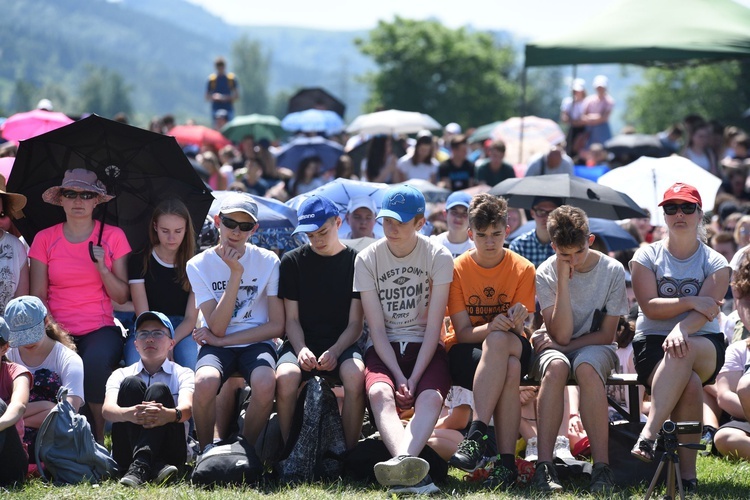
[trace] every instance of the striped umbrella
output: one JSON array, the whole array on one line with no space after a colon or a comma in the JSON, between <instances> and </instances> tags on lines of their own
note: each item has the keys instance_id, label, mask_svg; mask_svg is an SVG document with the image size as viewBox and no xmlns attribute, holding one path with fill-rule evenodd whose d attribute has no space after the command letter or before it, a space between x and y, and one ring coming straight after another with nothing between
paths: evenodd
<instances>
[{"instance_id":1,"label":"striped umbrella","mask_svg":"<svg viewBox=\"0 0 750 500\"><path fill-rule=\"evenodd\" d=\"M565 140L565 134L557 123L552 120L533 116L509 118L494 128L491 133L491 139L502 139L506 145L506 157L509 161L527 164L532 156L548 151L551 145L558 144Z\"/></svg>"}]
</instances>

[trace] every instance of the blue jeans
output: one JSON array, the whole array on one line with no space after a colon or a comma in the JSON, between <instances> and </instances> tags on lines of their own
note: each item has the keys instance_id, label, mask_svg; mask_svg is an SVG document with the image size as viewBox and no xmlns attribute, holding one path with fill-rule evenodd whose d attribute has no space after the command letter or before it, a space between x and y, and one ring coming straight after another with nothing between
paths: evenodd
<instances>
[{"instance_id":1,"label":"blue jeans","mask_svg":"<svg viewBox=\"0 0 750 500\"><path fill-rule=\"evenodd\" d=\"M174 361L181 366L195 370L199 347L190 334L174 346L173 351L174 357ZM134 332L132 328L125 342L124 353L124 358L126 366L136 363L140 358L134 344ZM182 323L184 316L170 316L169 318L175 328Z\"/></svg>"}]
</instances>

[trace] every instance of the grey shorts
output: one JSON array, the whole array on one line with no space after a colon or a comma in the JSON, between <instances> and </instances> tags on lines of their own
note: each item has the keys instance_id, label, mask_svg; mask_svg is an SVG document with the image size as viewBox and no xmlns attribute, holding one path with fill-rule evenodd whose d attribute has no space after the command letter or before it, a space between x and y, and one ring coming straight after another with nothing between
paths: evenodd
<instances>
[{"instance_id":1,"label":"grey shorts","mask_svg":"<svg viewBox=\"0 0 750 500\"><path fill-rule=\"evenodd\" d=\"M314 370L312 371L301 370L303 381L309 380L312 376L319 375L324 375L332 377L337 382L341 383L341 379L339 372L341 366L343 362L349 359L356 359L363 363L363 356L358 346L354 344L343 351L337 360L337 364L333 371L327 372ZM297 354L289 341L285 341L278 353L277 369L281 364L290 363L299 366Z\"/></svg>"},{"instance_id":2,"label":"grey shorts","mask_svg":"<svg viewBox=\"0 0 750 500\"><path fill-rule=\"evenodd\" d=\"M613 343L612 345L594 345L586 346L566 354L553 349L548 349L532 357L532 363L529 377L535 380L540 381L550 362L556 359L561 359L569 366L569 378L573 380L580 385L580 381L576 379L575 372L580 365L586 363L592 366L600 378L604 385L608 377L617 366L618 360L616 353L616 347Z\"/></svg>"}]
</instances>

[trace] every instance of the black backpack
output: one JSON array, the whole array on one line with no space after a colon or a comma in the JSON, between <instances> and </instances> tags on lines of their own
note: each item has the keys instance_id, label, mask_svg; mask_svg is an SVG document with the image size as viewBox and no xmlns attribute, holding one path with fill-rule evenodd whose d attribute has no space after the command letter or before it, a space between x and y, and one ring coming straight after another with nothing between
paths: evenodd
<instances>
[{"instance_id":1,"label":"black backpack","mask_svg":"<svg viewBox=\"0 0 750 500\"><path fill-rule=\"evenodd\" d=\"M218 443L199 457L191 476L191 482L196 485L209 486L216 486L250 484L258 482L264 469L253 448L241 434L223 441Z\"/></svg>"},{"instance_id":2,"label":"black backpack","mask_svg":"<svg viewBox=\"0 0 750 500\"><path fill-rule=\"evenodd\" d=\"M327 383L316 375L306 383L299 396L288 442L277 468L280 481L287 483L296 483L335 479L341 477L343 470L343 458L346 448L342 422L337 403L336 397Z\"/></svg>"}]
</instances>

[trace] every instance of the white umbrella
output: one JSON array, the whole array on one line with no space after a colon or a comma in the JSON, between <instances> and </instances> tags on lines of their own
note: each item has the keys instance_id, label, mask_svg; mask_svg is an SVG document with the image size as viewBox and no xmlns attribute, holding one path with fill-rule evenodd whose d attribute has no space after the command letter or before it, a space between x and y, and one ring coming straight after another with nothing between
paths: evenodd
<instances>
[{"instance_id":1,"label":"white umbrella","mask_svg":"<svg viewBox=\"0 0 750 500\"><path fill-rule=\"evenodd\" d=\"M443 128L440 124L430 116L422 113L403 111L392 109L358 116L347 128L346 131L351 134L363 134L368 135L387 134L391 135L396 134L407 134L416 133L424 129L432 130Z\"/></svg>"},{"instance_id":2,"label":"white umbrella","mask_svg":"<svg viewBox=\"0 0 750 500\"><path fill-rule=\"evenodd\" d=\"M650 211L652 225L665 225L662 211L658 206L662 199L665 191L674 183L681 182L696 187L700 194L703 204L703 211L712 210L717 192L722 181L718 178L684 157L674 155L664 158L642 157L628 165L614 169L598 178L598 183L615 189L630 196L639 206Z\"/></svg>"},{"instance_id":3,"label":"white umbrella","mask_svg":"<svg viewBox=\"0 0 750 500\"><path fill-rule=\"evenodd\" d=\"M339 209L342 220L342 225L339 231L339 236L344 239L351 230L345 219L346 212L348 208L349 199L359 196L368 196L373 199L377 210L379 211L382 205L382 200L383 194L390 186L386 184L352 180L343 178L337 178L307 193L299 195L287 201L286 205L292 208L296 211L304 200L310 196L315 194L327 197L336 204ZM373 230L376 237L383 237L382 224L379 219Z\"/></svg>"}]
</instances>

